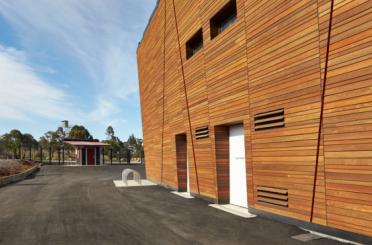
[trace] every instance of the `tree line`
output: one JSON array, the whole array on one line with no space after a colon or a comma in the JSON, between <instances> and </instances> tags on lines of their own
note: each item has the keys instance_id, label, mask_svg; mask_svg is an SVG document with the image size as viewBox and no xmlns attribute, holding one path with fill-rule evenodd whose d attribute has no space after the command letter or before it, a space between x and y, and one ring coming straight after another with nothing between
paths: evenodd
<instances>
[{"instance_id":1,"label":"tree line","mask_svg":"<svg viewBox=\"0 0 372 245\"><path fill-rule=\"evenodd\" d=\"M119 140L121 139L115 135L115 132L112 126L108 126L106 130L106 138L103 142L107 143L111 145L111 147L110 151L111 157L113 157L120 160L121 157L126 158L126 162L130 162L131 158L136 158L141 160L141 162L144 155L143 140L134 136L134 134L131 134L126 141Z\"/></svg>"},{"instance_id":2,"label":"tree line","mask_svg":"<svg viewBox=\"0 0 372 245\"><path fill-rule=\"evenodd\" d=\"M74 157L72 153L73 147L64 143L65 139L90 141L95 139L83 125L74 125L71 129L66 132L62 127L58 127L55 131L48 131L37 141L32 134L26 133L22 133L19 129L14 129L0 136L0 158L26 159L27 158L49 158L44 153L48 154L47 151L43 153L42 149L47 149L52 159L60 158L60 150L63 149L63 152L67 152L67 158L73 159ZM106 153L106 158L113 158L117 161L125 160L129 161L133 158L141 158L144 156L142 139L136 138L133 134L123 141L115 135L115 132L112 126L108 126L105 133L106 135L106 139L102 141L111 145Z\"/></svg>"}]
</instances>

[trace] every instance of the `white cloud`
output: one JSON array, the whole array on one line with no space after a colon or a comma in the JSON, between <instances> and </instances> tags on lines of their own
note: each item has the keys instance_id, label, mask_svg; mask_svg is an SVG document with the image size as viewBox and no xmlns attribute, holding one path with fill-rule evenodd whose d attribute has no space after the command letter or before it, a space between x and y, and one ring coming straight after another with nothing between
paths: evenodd
<instances>
[{"instance_id":1,"label":"white cloud","mask_svg":"<svg viewBox=\"0 0 372 245\"><path fill-rule=\"evenodd\" d=\"M89 87L94 88L99 98L111 98L110 102L102 100L91 106L91 111L88 115L98 115L101 119L112 120L113 116L122 105L123 101L131 94L138 91L138 86L136 52L137 45L152 10L157 0L42 0L0 0L0 13L20 36L24 46L29 52L38 49L46 49L51 48L53 52L61 57L65 56L81 66L92 82ZM63 71L54 71L60 75Z\"/></svg>"},{"instance_id":2,"label":"white cloud","mask_svg":"<svg viewBox=\"0 0 372 245\"><path fill-rule=\"evenodd\" d=\"M108 100L109 99L99 98L98 101L96 109L91 112L90 114L90 118L94 121L100 121L108 117L112 114L117 113L118 111L115 107L112 101Z\"/></svg>"},{"instance_id":3,"label":"white cloud","mask_svg":"<svg viewBox=\"0 0 372 245\"><path fill-rule=\"evenodd\" d=\"M111 99L103 98L99 98L98 100L96 109L91 112L89 118L96 123L99 123L101 126L106 127L110 125L114 127L128 122L127 119L122 118L120 115L120 111L115 105L115 101Z\"/></svg>"},{"instance_id":4,"label":"white cloud","mask_svg":"<svg viewBox=\"0 0 372 245\"><path fill-rule=\"evenodd\" d=\"M11 23L23 38L26 45L34 45L40 42L46 42L62 53L68 55L78 62L83 67L93 80L97 88L108 88L102 92L121 99L138 90L136 60L136 47L141 33L146 23L150 10L154 4L155 0L136 0L134 4L131 0L78 0L39 0L35 1L25 0L0 0L0 13Z\"/></svg>"},{"instance_id":5,"label":"white cloud","mask_svg":"<svg viewBox=\"0 0 372 245\"><path fill-rule=\"evenodd\" d=\"M70 116L78 117L78 113L68 104L65 102L67 98L63 91L50 85L40 77L36 73L26 62L26 54L13 48L8 48L0 45L0 118L6 119L29 120L35 116L51 119L58 119L72 117Z\"/></svg>"}]
</instances>

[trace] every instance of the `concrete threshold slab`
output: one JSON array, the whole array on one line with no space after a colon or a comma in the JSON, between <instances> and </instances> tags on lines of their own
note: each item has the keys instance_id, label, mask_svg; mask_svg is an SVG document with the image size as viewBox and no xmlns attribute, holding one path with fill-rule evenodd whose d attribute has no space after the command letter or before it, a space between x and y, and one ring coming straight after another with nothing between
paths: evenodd
<instances>
[{"instance_id":1,"label":"concrete threshold slab","mask_svg":"<svg viewBox=\"0 0 372 245\"><path fill-rule=\"evenodd\" d=\"M239 216L245 218L252 218L256 217L256 215L250 214L247 208L245 208L230 204L218 205L220 204L209 204L209 206L226 212Z\"/></svg>"},{"instance_id":2,"label":"concrete threshold slab","mask_svg":"<svg viewBox=\"0 0 372 245\"><path fill-rule=\"evenodd\" d=\"M190 193L186 192L181 192L174 191L170 192L172 193L179 196L184 198L187 199L192 199L194 198Z\"/></svg>"},{"instance_id":3,"label":"concrete threshold slab","mask_svg":"<svg viewBox=\"0 0 372 245\"><path fill-rule=\"evenodd\" d=\"M299 227L303 230L309 232L309 233L298 235L296 236L306 235L322 238L324 238L338 241L342 243L348 244L359 245L363 245L363 244L355 242L348 240L333 236L324 234L322 233L313 231L308 229L303 228ZM292 238L296 239L295 236L292 236Z\"/></svg>"},{"instance_id":4,"label":"concrete threshold slab","mask_svg":"<svg viewBox=\"0 0 372 245\"><path fill-rule=\"evenodd\" d=\"M293 236L290 238L303 242L308 242L314 240L320 239L323 238L323 237L316 234L310 233L304 233L306 234L301 234Z\"/></svg>"},{"instance_id":5,"label":"concrete threshold slab","mask_svg":"<svg viewBox=\"0 0 372 245\"><path fill-rule=\"evenodd\" d=\"M115 180L113 181L116 187L137 187L150 186L154 186L158 185L148 180L143 179L140 184L137 182L133 180L129 180L127 181L127 185L121 180Z\"/></svg>"}]
</instances>

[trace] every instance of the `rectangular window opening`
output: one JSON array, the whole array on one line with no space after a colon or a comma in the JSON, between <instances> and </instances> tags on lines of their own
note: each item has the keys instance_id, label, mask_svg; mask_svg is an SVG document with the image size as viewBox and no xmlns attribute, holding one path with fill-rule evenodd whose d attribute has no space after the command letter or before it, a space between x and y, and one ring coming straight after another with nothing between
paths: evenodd
<instances>
[{"instance_id":1,"label":"rectangular window opening","mask_svg":"<svg viewBox=\"0 0 372 245\"><path fill-rule=\"evenodd\" d=\"M202 29L199 29L189 41L187 41L186 46L186 58L189 59L195 54L203 48L203 34Z\"/></svg>"},{"instance_id":2,"label":"rectangular window opening","mask_svg":"<svg viewBox=\"0 0 372 245\"><path fill-rule=\"evenodd\" d=\"M237 16L237 11L236 0L230 0L210 21L211 39L212 39L216 37L226 29L230 26L236 22Z\"/></svg>"}]
</instances>

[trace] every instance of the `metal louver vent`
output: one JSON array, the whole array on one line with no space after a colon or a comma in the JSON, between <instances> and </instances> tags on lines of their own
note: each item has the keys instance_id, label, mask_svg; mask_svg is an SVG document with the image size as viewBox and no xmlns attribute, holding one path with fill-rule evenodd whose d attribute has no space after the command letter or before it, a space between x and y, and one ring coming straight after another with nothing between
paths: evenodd
<instances>
[{"instance_id":1,"label":"metal louver vent","mask_svg":"<svg viewBox=\"0 0 372 245\"><path fill-rule=\"evenodd\" d=\"M208 126L201 126L203 127L199 127L195 129L195 137L198 141L198 139L208 138L209 136L209 130Z\"/></svg>"},{"instance_id":2,"label":"metal louver vent","mask_svg":"<svg viewBox=\"0 0 372 245\"><path fill-rule=\"evenodd\" d=\"M270 204L273 205L277 206L288 207L288 190L283 188L269 187L262 186L258 186L257 189L257 199L258 203Z\"/></svg>"},{"instance_id":3,"label":"metal louver vent","mask_svg":"<svg viewBox=\"0 0 372 245\"><path fill-rule=\"evenodd\" d=\"M284 127L285 125L284 109L281 109L273 111L256 114L254 118L254 123L255 131L264 130L281 127Z\"/></svg>"}]
</instances>

